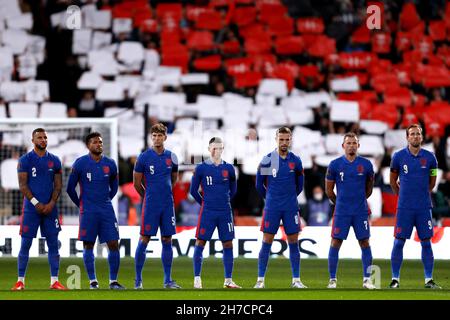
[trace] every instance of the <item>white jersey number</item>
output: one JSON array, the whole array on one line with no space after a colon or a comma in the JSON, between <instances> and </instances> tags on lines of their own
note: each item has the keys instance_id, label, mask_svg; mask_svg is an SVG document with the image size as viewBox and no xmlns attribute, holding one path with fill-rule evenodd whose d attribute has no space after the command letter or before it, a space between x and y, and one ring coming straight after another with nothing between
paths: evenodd
<instances>
[{"instance_id":1,"label":"white jersey number","mask_svg":"<svg viewBox=\"0 0 450 320\"><path fill-rule=\"evenodd\" d=\"M206 176L207 184L208 185L212 185L213 184L212 180L212 176Z\"/></svg>"},{"instance_id":2,"label":"white jersey number","mask_svg":"<svg viewBox=\"0 0 450 320\"><path fill-rule=\"evenodd\" d=\"M36 177L37 176L36 173L36 169L34 166L32 169L32 177Z\"/></svg>"},{"instance_id":3,"label":"white jersey number","mask_svg":"<svg viewBox=\"0 0 450 320\"><path fill-rule=\"evenodd\" d=\"M90 172L89 171L86 175L86 176L90 183L92 181L92 177Z\"/></svg>"},{"instance_id":4,"label":"white jersey number","mask_svg":"<svg viewBox=\"0 0 450 320\"><path fill-rule=\"evenodd\" d=\"M150 172L153 176L154 172L154 166L152 165L148 168L150 169Z\"/></svg>"}]
</instances>

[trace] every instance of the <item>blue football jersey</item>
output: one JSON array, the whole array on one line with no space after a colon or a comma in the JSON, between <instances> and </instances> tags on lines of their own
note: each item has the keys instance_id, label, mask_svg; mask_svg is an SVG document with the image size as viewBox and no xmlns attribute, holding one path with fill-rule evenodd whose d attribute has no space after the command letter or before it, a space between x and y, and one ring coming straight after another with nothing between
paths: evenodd
<instances>
[{"instance_id":1,"label":"blue football jersey","mask_svg":"<svg viewBox=\"0 0 450 320\"><path fill-rule=\"evenodd\" d=\"M164 150L162 154L159 154L151 148L138 155L139 156L135 164L134 172L143 173L143 178L145 190L145 208L159 208L171 205L173 205L173 197L171 176L173 172L178 172L178 160L175 154L168 150Z\"/></svg>"},{"instance_id":2,"label":"blue football jersey","mask_svg":"<svg viewBox=\"0 0 450 320\"><path fill-rule=\"evenodd\" d=\"M34 197L40 202L44 204L50 202L54 187L54 178L55 174L61 174L61 161L56 155L46 152L44 156L40 158L33 150L19 158L17 173L27 172L28 176L28 186ZM34 205L24 196L24 211L35 210Z\"/></svg>"},{"instance_id":3,"label":"blue football jersey","mask_svg":"<svg viewBox=\"0 0 450 320\"><path fill-rule=\"evenodd\" d=\"M420 150L417 156L415 156L410 152L408 148L404 148L393 155L391 162L391 171L397 172L399 175L400 184L398 208L431 208L432 206L429 189L429 184L431 171L437 169L438 166L436 158L434 154L424 149Z\"/></svg>"},{"instance_id":4,"label":"blue football jersey","mask_svg":"<svg viewBox=\"0 0 450 320\"><path fill-rule=\"evenodd\" d=\"M78 158L73 165L67 188L67 191L72 200L79 206L81 213L86 212L102 212L108 210L113 210L111 201L117 192L118 186L118 173L117 166L114 160L106 156L102 156L98 163L88 154ZM78 183L80 187L80 197L76 197L75 188Z\"/></svg>"},{"instance_id":5,"label":"blue football jersey","mask_svg":"<svg viewBox=\"0 0 450 320\"><path fill-rule=\"evenodd\" d=\"M302 191L303 185L303 170L302 163L299 157L290 151L284 160L276 150L265 156L258 167L256 181L256 187L261 195L265 198L265 211L284 211L297 212L299 208L297 198L298 194Z\"/></svg>"},{"instance_id":6,"label":"blue football jersey","mask_svg":"<svg viewBox=\"0 0 450 320\"><path fill-rule=\"evenodd\" d=\"M191 186L191 193L198 202L203 205L203 210L224 211L230 212L231 207L230 200L236 194L237 182L234 167L230 164L224 161L220 164L216 165L209 159L196 166L192 179ZM201 185L203 193L203 198L198 194L199 185Z\"/></svg>"},{"instance_id":7,"label":"blue football jersey","mask_svg":"<svg viewBox=\"0 0 450 320\"><path fill-rule=\"evenodd\" d=\"M348 161L344 155L330 162L327 172L326 179L335 182L337 191L336 197L335 215L368 215L368 206L366 198L366 180L374 178L374 172L372 164L368 159L358 156L357 156L353 162Z\"/></svg>"}]
</instances>

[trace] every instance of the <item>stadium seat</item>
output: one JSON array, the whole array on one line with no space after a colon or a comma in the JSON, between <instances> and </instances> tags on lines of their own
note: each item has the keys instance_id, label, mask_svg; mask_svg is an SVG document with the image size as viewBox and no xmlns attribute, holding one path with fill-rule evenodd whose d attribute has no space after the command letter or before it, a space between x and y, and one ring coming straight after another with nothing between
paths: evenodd
<instances>
[{"instance_id":1,"label":"stadium seat","mask_svg":"<svg viewBox=\"0 0 450 320\"><path fill-rule=\"evenodd\" d=\"M6 106L4 104L0 104L0 119L5 118L7 118L7 113Z\"/></svg>"},{"instance_id":2,"label":"stadium seat","mask_svg":"<svg viewBox=\"0 0 450 320\"><path fill-rule=\"evenodd\" d=\"M365 156L371 156L376 157L383 156L385 152L385 151L382 138L380 136L374 135L363 134L359 136L360 141L360 145L361 145L358 152L362 155ZM376 170L375 167L374 170Z\"/></svg>"},{"instance_id":3,"label":"stadium seat","mask_svg":"<svg viewBox=\"0 0 450 320\"><path fill-rule=\"evenodd\" d=\"M198 29L202 29L206 30L215 31L221 30L223 27L223 23L222 18L220 13L215 11L204 11L206 12L201 12L198 17L195 27Z\"/></svg>"},{"instance_id":4,"label":"stadium seat","mask_svg":"<svg viewBox=\"0 0 450 320\"><path fill-rule=\"evenodd\" d=\"M257 94L268 95L272 95L276 97L286 97L288 93L288 90L287 85L285 80L279 79L263 79L259 85Z\"/></svg>"},{"instance_id":5,"label":"stadium seat","mask_svg":"<svg viewBox=\"0 0 450 320\"><path fill-rule=\"evenodd\" d=\"M370 210L371 214L370 216L370 220L372 221L381 217L382 215L382 193L380 188L378 187L374 187L371 195L367 200Z\"/></svg>"},{"instance_id":6,"label":"stadium seat","mask_svg":"<svg viewBox=\"0 0 450 320\"><path fill-rule=\"evenodd\" d=\"M386 54L390 52L391 44L391 38L390 33L375 33L372 37L371 43L372 45L372 52L374 52L380 54Z\"/></svg>"},{"instance_id":7,"label":"stadium seat","mask_svg":"<svg viewBox=\"0 0 450 320\"><path fill-rule=\"evenodd\" d=\"M63 103L46 102L41 104L40 109L40 118L67 118L67 105Z\"/></svg>"},{"instance_id":8,"label":"stadium seat","mask_svg":"<svg viewBox=\"0 0 450 320\"><path fill-rule=\"evenodd\" d=\"M359 122L359 107L357 102L349 101L332 101L331 105L330 114L330 120L336 122Z\"/></svg>"},{"instance_id":9,"label":"stadium seat","mask_svg":"<svg viewBox=\"0 0 450 320\"><path fill-rule=\"evenodd\" d=\"M9 103L9 114L11 118L37 118L38 116L38 104L29 102L24 103L20 102L13 102Z\"/></svg>"},{"instance_id":10,"label":"stadium seat","mask_svg":"<svg viewBox=\"0 0 450 320\"><path fill-rule=\"evenodd\" d=\"M232 20L238 27L242 27L253 23L256 21L257 13L256 8L252 7L238 7L234 10Z\"/></svg>"},{"instance_id":11,"label":"stadium seat","mask_svg":"<svg viewBox=\"0 0 450 320\"><path fill-rule=\"evenodd\" d=\"M384 144L386 148L390 148L399 149L405 146L405 131L403 130L388 130L385 132L384 139Z\"/></svg>"},{"instance_id":12,"label":"stadium seat","mask_svg":"<svg viewBox=\"0 0 450 320\"><path fill-rule=\"evenodd\" d=\"M321 34L324 32L325 28L324 23L322 18L313 17L310 17L306 18L301 18L297 19L297 24L296 22L297 30L298 32L302 34Z\"/></svg>"},{"instance_id":13,"label":"stadium seat","mask_svg":"<svg viewBox=\"0 0 450 320\"><path fill-rule=\"evenodd\" d=\"M304 49L304 45L302 37L298 36L288 36L284 37L278 37L275 41L275 47L276 53L280 55L284 55L301 54Z\"/></svg>"},{"instance_id":14,"label":"stadium seat","mask_svg":"<svg viewBox=\"0 0 450 320\"><path fill-rule=\"evenodd\" d=\"M18 159L6 159L1 162L0 167L1 187L6 190L19 190L19 182L17 176Z\"/></svg>"},{"instance_id":15,"label":"stadium seat","mask_svg":"<svg viewBox=\"0 0 450 320\"><path fill-rule=\"evenodd\" d=\"M360 120L360 129L364 131L369 134L383 134L388 130L388 126L385 122L381 121L373 120Z\"/></svg>"},{"instance_id":16,"label":"stadium seat","mask_svg":"<svg viewBox=\"0 0 450 320\"><path fill-rule=\"evenodd\" d=\"M187 40L187 47L191 50L203 51L207 51L212 50L215 46L213 42L213 35L211 32L207 31L193 31L188 35Z\"/></svg>"}]
</instances>

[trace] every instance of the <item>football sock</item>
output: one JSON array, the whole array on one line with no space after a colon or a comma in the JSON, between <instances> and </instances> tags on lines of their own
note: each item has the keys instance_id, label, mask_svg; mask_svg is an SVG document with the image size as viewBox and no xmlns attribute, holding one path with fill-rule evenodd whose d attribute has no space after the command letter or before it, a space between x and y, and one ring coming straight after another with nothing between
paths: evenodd
<instances>
[{"instance_id":1,"label":"football sock","mask_svg":"<svg viewBox=\"0 0 450 320\"><path fill-rule=\"evenodd\" d=\"M60 256L58 250L58 240L57 235L51 235L53 236L46 237L46 240L48 248L48 260L50 267L51 276L54 277L58 277L60 262Z\"/></svg>"},{"instance_id":2,"label":"football sock","mask_svg":"<svg viewBox=\"0 0 450 320\"><path fill-rule=\"evenodd\" d=\"M331 279L336 279L336 275L337 271L339 256L339 249L341 248L335 248L331 246L330 246L328 258L328 267L330 278Z\"/></svg>"},{"instance_id":3,"label":"football sock","mask_svg":"<svg viewBox=\"0 0 450 320\"><path fill-rule=\"evenodd\" d=\"M194 276L200 276L201 274L202 265L203 259L203 253L204 247L202 246L196 245L194 249L193 262L194 272Z\"/></svg>"},{"instance_id":4,"label":"football sock","mask_svg":"<svg viewBox=\"0 0 450 320\"><path fill-rule=\"evenodd\" d=\"M424 268L424 272L425 278L431 279L433 274L434 260L434 258L430 240L426 240L421 242L422 248L422 253L421 255Z\"/></svg>"},{"instance_id":5,"label":"football sock","mask_svg":"<svg viewBox=\"0 0 450 320\"><path fill-rule=\"evenodd\" d=\"M141 241L139 241L136 249L135 256L135 278L136 284L138 284L143 281L142 280L142 272L145 262L146 258L146 254L147 244Z\"/></svg>"},{"instance_id":6,"label":"football sock","mask_svg":"<svg viewBox=\"0 0 450 320\"><path fill-rule=\"evenodd\" d=\"M361 248L362 254L363 275L364 278L369 278L371 274L368 269L372 264L372 255L371 248L370 246L366 248Z\"/></svg>"},{"instance_id":7,"label":"football sock","mask_svg":"<svg viewBox=\"0 0 450 320\"><path fill-rule=\"evenodd\" d=\"M108 260L110 272L110 281L115 281L117 280L120 263L120 254L119 250L109 250L108 256Z\"/></svg>"},{"instance_id":8,"label":"football sock","mask_svg":"<svg viewBox=\"0 0 450 320\"><path fill-rule=\"evenodd\" d=\"M392 278L399 279L400 275L400 271L403 259L403 249L405 242L405 240L401 239L395 239L393 249L391 255L391 260Z\"/></svg>"},{"instance_id":9,"label":"football sock","mask_svg":"<svg viewBox=\"0 0 450 320\"><path fill-rule=\"evenodd\" d=\"M93 249L86 249L86 247L83 251L83 260L85 265L86 271L88 274L89 280L95 280L96 278L95 265L95 259L93 251Z\"/></svg>"},{"instance_id":10,"label":"football sock","mask_svg":"<svg viewBox=\"0 0 450 320\"><path fill-rule=\"evenodd\" d=\"M298 242L294 242L296 243L289 243L289 257L291 266L292 276L294 278L299 278L300 270L300 254Z\"/></svg>"},{"instance_id":11,"label":"football sock","mask_svg":"<svg viewBox=\"0 0 450 320\"><path fill-rule=\"evenodd\" d=\"M18 275L20 278L24 278L25 276L29 258L29 251L32 244L33 238L22 237L21 244L21 246L18 257Z\"/></svg>"},{"instance_id":12,"label":"football sock","mask_svg":"<svg viewBox=\"0 0 450 320\"><path fill-rule=\"evenodd\" d=\"M224 277L227 278L232 278L233 266L234 262L233 253L233 248L223 248L223 257L224 273Z\"/></svg>"},{"instance_id":13,"label":"football sock","mask_svg":"<svg viewBox=\"0 0 450 320\"><path fill-rule=\"evenodd\" d=\"M162 250L161 257L164 273L164 283L168 283L173 280L171 278L171 273L173 258L173 256L172 241L164 242L166 241L161 241L162 243Z\"/></svg>"},{"instance_id":14,"label":"football sock","mask_svg":"<svg viewBox=\"0 0 450 320\"><path fill-rule=\"evenodd\" d=\"M272 244L267 243L263 241L261 249L259 253L258 262L258 277L264 277L267 268L268 262L269 257Z\"/></svg>"}]
</instances>

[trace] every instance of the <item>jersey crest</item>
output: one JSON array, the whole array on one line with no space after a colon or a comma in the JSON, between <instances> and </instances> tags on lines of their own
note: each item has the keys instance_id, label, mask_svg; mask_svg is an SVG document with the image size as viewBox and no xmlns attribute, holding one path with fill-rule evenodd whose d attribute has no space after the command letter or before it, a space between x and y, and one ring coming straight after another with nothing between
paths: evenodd
<instances>
[{"instance_id":1,"label":"jersey crest","mask_svg":"<svg viewBox=\"0 0 450 320\"><path fill-rule=\"evenodd\" d=\"M425 158L421 158L420 160L421 168L426 168L427 163L427 159Z\"/></svg>"},{"instance_id":2,"label":"jersey crest","mask_svg":"<svg viewBox=\"0 0 450 320\"><path fill-rule=\"evenodd\" d=\"M53 168L54 166L54 162L52 161L48 161L48 168Z\"/></svg>"},{"instance_id":3,"label":"jersey crest","mask_svg":"<svg viewBox=\"0 0 450 320\"><path fill-rule=\"evenodd\" d=\"M224 170L226 169L222 170L222 176L225 178L227 178L229 174L228 171L229 170Z\"/></svg>"},{"instance_id":4,"label":"jersey crest","mask_svg":"<svg viewBox=\"0 0 450 320\"><path fill-rule=\"evenodd\" d=\"M295 167L295 163L293 162L289 162L289 165L288 163L290 170L293 170Z\"/></svg>"},{"instance_id":5,"label":"jersey crest","mask_svg":"<svg viewBox=\"0 0 450 320\"><path fill-rule=\"evenodd\" d=\"M166 164L167 166L171 166L172 164L172 160L169 158L166 159Z\"/></svg>"},{"instance_id":6,"label":"jersey crest","mask_svg":"<svg viewBox=\"0 0 450 320\"><path fill-rule=\"evenodd\" d=\"M103 170L104 174L109 174L110 173L110 169L109 166L103 166Z\"/></svg>"}]
</instances>

